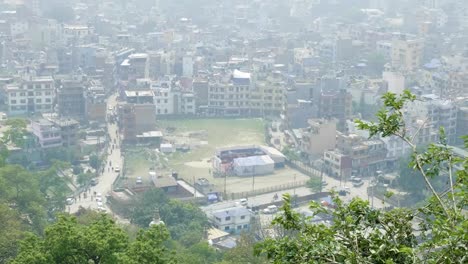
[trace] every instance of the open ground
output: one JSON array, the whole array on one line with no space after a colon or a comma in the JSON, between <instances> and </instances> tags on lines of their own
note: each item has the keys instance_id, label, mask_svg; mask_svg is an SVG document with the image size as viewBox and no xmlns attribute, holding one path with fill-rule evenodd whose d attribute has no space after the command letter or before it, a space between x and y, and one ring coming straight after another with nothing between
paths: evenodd
<instances>
[{"instance_id":1,"label":"open ground","mask_svg":"<svg viewBox=\"0 0 468 264\"><path fill-rule=\"evenodd\" d=\"M224 191L225 178L213 178L211 171L211 160L217 148L239 145L265 144L265 122L260 119L196 119L192 120L164 120L158 122L158 128L164 132L164 139L174 144L187 146L191 149L186 152L178 152L170 154L163 154L152 150L141 148L129 150L126 156L126 166L128 178L145 177L148 173L150 167L155 167L159 172L168 174L174 171L178 173L179 177L192 184L199 178L206 178L214 185L213 190ZM253 189L253 180L255 184L255 190L293 183L305 182L309 177L290 168L276 169L274 174L270 175L250 177L227 177L226 182L226 192L247 192Z\"/></svg>"}]
</instances>

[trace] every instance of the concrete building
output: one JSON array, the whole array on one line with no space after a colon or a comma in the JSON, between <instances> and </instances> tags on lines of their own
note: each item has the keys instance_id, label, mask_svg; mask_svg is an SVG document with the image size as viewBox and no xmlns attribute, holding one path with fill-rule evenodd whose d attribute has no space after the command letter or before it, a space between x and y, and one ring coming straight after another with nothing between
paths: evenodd
<instances>
[{"instance_id":1,"label":"concrete building","mask_svg":"<svg viewBox=\"0 0 468 264\"><path fill-rule=\"evenodd\" d=\"M138 104L122 103L118 105L119 124L119 128L123 136L124 142L129 143L133 143L137 142L137 135L144 133L144 132L153 131L156 125L156 119L155 108L154 104Z\"/></svg>"},{"instance_id":2,"label":"concrete building","mask_svg":"<svg viewBox=\"0 0 468 264\"><path fill-rule=\"evenodd\" d=\"M412 72L418 69L421 63L422 56L423 50L423 44L424 42L420 39L412 38L404 34L397 33L393 36L392 43L391 64L394 69L403 71L404 72Z\"/></svg>"},{"instance_id":3,"label":"concrete building","mask_svg":"<svg viewBox=\"0 0 468 264\"><path fill-rule=\"evenodd\" d=\"M210 84L208 101L209 101L207 112L208 115L219 116L246 116L250 115L250 99L252 87L251 74L235 70L234 70L229 80L219 81Z\"/></svg>"},{"instance_id":4,"label":"concrete building","mask_svg":"<svg viewBox=\"0 0 468 264\"><path fill-rule=\"evenodd\" d=\"M54 124L54 125L60 129L60 132L62 140L62 144L64 147L68 147L72 146L77 145L79 137L78 133L79 131L79 124L80 123L75 120L71 119L65 119L59 118L57 119L53 118L49 120Z\"/></svg>"},{"instance_id":5,"label":"concrete building","mask_svg":"<svg viewBox=\"0 0 468 264\"><path fill-rule=\"evenodd\" d=\"M393 93L400 94L404 91L405 87L405 79L404 75L398 72L395 72L385 71L382 76L385 83L386 83L387 87L387 91Z\"/></svg>"},{"instance_id":6,"label":"concrete building","mask_svg":"<svg viewBox=\"0 0 468 264\"><path fill-rule=\"evenodd\" d=\"M417 137L415 139L417 144L425 145L434 142L438 141L440 127L444 127L446 136L450 145L456 141L457 129L457 116L458 110L455 104L449 100L443 100L432 94L428 95L422 95L420 99L409 104L406 108L407 118L407 122L410 126L409 129L412 134L419 130Z\"/></svg>"},{"instance_id":7,"label":"concrete building","mask_svg":"<svg viewBox=\"0 0 468 264\"><path fill-rule=\"evenodd\" d=\"M456 142L457 144L461 144L464 142L463 141L460 137L468 134L468 107L460 107L458 112L457 119L457 126L456 131L457 129L456 138Z\"/></svg>"},{"instance_id":8,"label":"concrete building","mask_svg":"<svg viewBox=\"0 0 468 264\"><path fill-rule=\"evenodd\" d=\"M61 129L53 123L45 119L40 119L36 120L31 120L31 127L32 133L36 138L38 145L42 148L46 148L59 147L63 145L62 137L61 133Z\"/></svg>"},{"instance_id":9,"label":"concrete building","mask_svg":"<svg viewBox=\"0 0 468 264\"><path fill-rule=\"evenodd\" d=\"M86 90L85 85L82 81L72 80L64 80L61 84L57 91L57 108L58 112L61 117L69 117L74 118L80 120L85 118L86 114L86 103L85 92Z\"/></svg>"},{"instance_id":10,"label":"concrete building","mask_svg":"<svg viewBox=\"0 0 468 264\"><path fill-rule=\"evenodd\" d=\"M243 207L232 207L234 208L229 208L207 213L208 218L214 227L229 233L239 234L243 231L248 231L250 228L250 223L252 215L251 211Z\"/></svg>"},{"instance_id":11,"label":"concrete building","mask_svg":"<svg viewBox=\"0 0 468 264\"><path fill-rule=\"evenodd\" d=\"M30 113L48 113L53 111L53 106L55 98L55 91L54 80L50 77L35 77L28 80L13 84L6 85L5 90L6 104L8 108L8 113L11 115L22 115Z\"/></svg>"},{"instance_id":12,"label":"concrete building","mask_svg":"<svg viewBox=\"0 0 468 264\"><path fill-rule=\"evenodd\" d=\"M318 113L319 117L324 118L334 118L338 119L338 129L343 132L345 128L344 124L347 119L351 118L352 114L352 97L351 93L343 89L337 91L322 91L319 101Z\"/></svg>"},{"instance_id":13,"label":"concrete building","mask_svg":"<svg viewBox=\"0 0 468 264\"><path fill-rule=\"evenodd\" d=\"M336 120L316 119L310 119L309 122L309 127L302 129L300 129L301 133L301 138L302 139L298 140L299 144L299 149L303 152L308 154L314 157L321 157L326 150L333 150L336 146Z\"/></svg>"}]
</instances>

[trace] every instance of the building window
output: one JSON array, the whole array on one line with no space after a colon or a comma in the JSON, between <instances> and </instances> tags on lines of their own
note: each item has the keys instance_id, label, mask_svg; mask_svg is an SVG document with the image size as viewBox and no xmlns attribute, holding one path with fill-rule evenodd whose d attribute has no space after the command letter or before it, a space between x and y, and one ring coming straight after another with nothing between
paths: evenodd
<instances>
[{"instance_id":1,"label":"building window","mask_svg":"<svg viewBox=\"0 0 468 264\"><path fill-rule=\"evenodd\" d=\"M47 98L46 97L45 102L50 103L51 101L51 99L50 98Z\"/></svg>"},{"instance_id":2,"label":"building window","mask_svg":"<svg viewBox=\"0 0 468 264\"><path fill-rule=\"evenodd\" d=\"M248 225L246 224L242 226L244 227L242 228L247 229L248 227Z\"/></svg>"},{"instance_id":3,"label":"building window","mask_svg":"<svg viewBox=\"0 0 468 264\"><path fill-rule=\"evenodd\" d=\"M28 92L28 96L34 96L34 92Z\"/></svg>"},{"instance_id":4,"label":"building window","mask_svg":"<svg viewBox=\"0 0 468 264\"><path fill-rule=\"evenodd\" d=\"M41 96L42 94L42 92L36 92L36 94L35 92L36 96Z\"/></svg>"},{"instance_id":5,"label":"building window","mask_svg":"<svg viewBox=\"0 0 468 264\"><path fill-rule=\"evenodd\" d=\"M20 103L25 104L26 102L25 98L24 100L23 98L21 101L20 99Z\"/></svg>"},{"instance_id":6,"label":"building window","mask_svg":"<svg viewBox=\"0 0 468 264\"><path fill-rule=\"evenodd\" d=\"M11 98L12 97L16 97L16 93L14 92L12 93L10 93Z\"/></svg>"},{"instance_id":7,"label":"building window","mask_svg":"<svg viewBox=\"0 0 468 264\"><path fill-rule=\"evenodd\" d=\"M21 92L20 95L21 96L26 96L26 93L25 92Z\"/></svg>"},{"instance_id":8,"label":"building window","mask_svg":"<svg viewBox=\"0 0 468 264\"><path fill-rule=\"evenodd\" d=\"M240 226L239 224L237 227L237 230L241 230L242 228L241 224Z\"/></svg>"},{"instance_id":9,"label":"building window","mask_svg":"<svg viewBox=\"0 0 468 264\"><path fill-rule=\"evenodd\" d=\"M164 103L166 103L167 105L168 101L167 98L166 100L165 98Z\"/></svg>"},{"instance_id":10,"label":"building window","mask_svg":"<svg viewBox=\"0 0 468 264\"><path fill-rule=\"evenodd\" d=\"M225 226L224 230L227 231L229 231L230 227L229 229L229 226Z\"/></svg>"},{"instance_id":11,"label":"building window","mask_svg":"<svg viewBox=\"0 0 468 264\"><path fill-rule=\"evenodd\" d=\"M225 218L225 221L229 221L231 218L229 216Z\"/></svg>"},{"instance_id":12,"label":"building window","mask_svg":"<svg viewBox=\"0 0 468 264\"><path fill-rule=\"evenodd\" d=\"M42 99L36 99L36 103L42 103Z\"/></svg>"},{"instance_id":13,"label":"building window","mask_svg":"<svg viewBox=\"0 0 468 264\"><path fill-rule=\"evenodd\" d=\"M168 112L168 110L166 109L164 109L164 113L167 114Z\"/></svg>"},{"instance_id":14,"label":"building window","mask_svg":"<svg viewBox=\"0 0 468 264\"><path fill-rule=\"evenodd\" d=\"M17 101L15 100L11 100L11 104L16 104Z\"/></svg>"},{"instance_id":15,"label":"building window","mask_svg":"<svg viewBox=\"0 0 468 264\"><path fill-rule=\"evenodd\" d=\"M46 91L45 94L46 95L51 95L51 92Z\"/></svg>"},{"instance_id":16,"label":"building window","mask_svg":"<svg viewBox=\"0 0 468 264\"><path fill-rule=\"evenodd\" d=\"M31 84L29 85L27 85L28 90L29 89L33 89L33 85Z\"/></svg>"},{"instance_id":17,"label":"building window","mask_svg":"<svg viewBox=\"0 0 468 264\"><path fill-rule=\"evenodd\" d=\"M160 114L161 112L161 110L159 109L157 109L157 114Z\"/></svg>"},{"instance_id":18,"label":"building window","mask_svg":"<svg viewBox=\"0 0 468 264\"><path fill-rule=\"evenodd\" d=\"M245 219L245 215L242 215L241 218L242 220Z\"/></svg>"},{"instance_id":19,"label":"building window","mask_svg":"<svg viewBox=\"0 0 468 264\"><path fill-rule=\"evenodd\" d=\"M159 104L160 103L160 99L157 99L157 103Z\"/></svg>"}]
</instances>

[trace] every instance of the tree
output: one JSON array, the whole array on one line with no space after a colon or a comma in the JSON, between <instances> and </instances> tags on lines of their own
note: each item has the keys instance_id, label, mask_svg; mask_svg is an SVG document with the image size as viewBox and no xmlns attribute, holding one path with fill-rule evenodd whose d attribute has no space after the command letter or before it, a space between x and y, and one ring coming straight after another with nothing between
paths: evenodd
<instances>
[{"instance_id":1,"label":"tree","mask_svg":"<svg viewBox=\"0 0 468 264\"><path fill-rule=\"evenodd\" d=\"M140 195L136 196L131 205L132 211L129 212L131 221L141 227L147 227L152 220L156 211L158 211L162 220L166 223L172 238L178 241L183 245L187 247L191 246L197 243L202 239L204 230L208 223L206 216L198 207L190 203L186 203L175 200L170 200L162 190L157 189L146 192Z\"/></svg>"},{"instance_id":2,"label":"tree","mask_svg":"<svg viewBox=\"0 0 468 264\"><path fill-rule=\"evenodd\" d=\"M32 234L21 243L20 251L18 255L12 263L18 264L25 263L35 263L33 264L51 263L117 263L118 254L124 251L128 245L128 239L124 231L115 224L115 222L105 215L101 215L101 217L87 226L79 225L75 217L72 216L60 215L57 222L47 228L43 239Z\"/></svg>"},{"instance_id":3,"label":"tree","mask_svg":"<svg viewBox=\"0 0 468 264\"><path fill-rule=\"evenodd\" d=\"M2 202L0 205L0 234L2 234L0 237L0 263L6 263L12 258L16 255L19 242L24 236L24 232L27 228L23 224L23 222L20 216L16 210L13 210L4 204Z\"/></svg>"},{"instance_id":4,"label":"tree","mask_svg":"<svg viewBox=\"0 0 468 264\"><path fill-rule=\"evenodd\" d=\"M147 230L140 230L135 241L131 243L127 251L120 258L120 263L135 264L165 264L176 263L175 258L175 253L168 250L164 244L169 238L169 234L164 225L153 225Z\"/></svg>"},{"instance_id":5,"label":"tree","mask_svg":"<svg viewBox=\"0 0 468 264\"><path fill-rule=\"evenodd\" d=\"M258 264L267 263L265 258L254 255L254 247L256 242L253 234L247 233L242 233L237 243L236 247L232 249L227 251L222 259L227 263L234 264L245 264L243 263Z\"/></svg>"},{"instance_id":6,"label":"tree","mask_svg":"<svg viewBox=\"0 0 468 264\"><path fill-rule=\"evenodd\" d=\"M90 181L93 177L93 174L91 173L79 173L77 177L77 183L81 186L86 186Z\"/></svg>"},{"instance_id":7,"label":"tree","mask_svg":"<svg viewBox=\"0 0 468 264\"><path fill-rule=\"evenodd\" d=\"M320 178L315 177L311 177L307 182L307 187L311 189L312 192L320 192L322 189L322 182Z\"/></svg>"},{"instance_id":8,"label":"tree","mask_svg":"<svg viewBox=\"0 0 468 264\"><path fill-rule=\"evenodd\" d=\"M411 167L420 172L416 176L422 177L425 185L433 195L426 206L415 210L397 208L387 211L381 211L370 208L368 203L359 199L354 199L348 204L344 204L337 196L333 197L336 207L333 212L317 203L311 203L310 207L315 215L331 215L333 222L331 226L311 223L310 218L304 217L291 209L291 200L287 194L284 198L285 202L280 215L273 220L273 225L278 225L289 231L288 236L278 238L271 237L256 245L255 254L265 256L275 263L462 263L466 262L466 247L468 239L468 221L463 210L468 204L467 186L468 172L468 158L458 158L447 144L443 128L440 129L439 144L432 144L422 152L414 142L415 134L409 136L402 110L405 104L416 99L408 90L399 95L388 93L383 96L383 107L377 114L377 122L356 121L360 129L369 131L370 136L397 136L412 148ZM438 176L442 170L447 171L449 187L444 193L437 193L430 179ZM417 244L416 235L413 229L413 224L420 225L419 235L421 242ZM468 149L468 136L464 136L465 146ZM456 166L463 168L455 171Z\"/></svg>"},{"instance_id":9,"label":"tree","mask_svg":"<svg viewBox=\"0 0 468 264\"><path fill-rule=\"evenodd\" d=\"M91 154L93 155L90 155L89 160L89 165L96 170L100 167L101 161L99 158L99 156L95 154Z\"/></svg>"}]
</instances>

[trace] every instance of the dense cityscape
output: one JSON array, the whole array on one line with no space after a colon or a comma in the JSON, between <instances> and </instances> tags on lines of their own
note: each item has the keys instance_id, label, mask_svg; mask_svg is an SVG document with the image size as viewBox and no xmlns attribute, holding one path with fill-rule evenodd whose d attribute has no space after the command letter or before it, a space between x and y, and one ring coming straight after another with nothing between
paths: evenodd
<instances>
[{"instance_id":1,"label":"dense cityscape","mask_svg":"<svg viewBox=\"0 0 468 264\"><path fill-rule=\"evenodd\" d=\"M0 0L0 235L0 263L240 263L466 263L468 239L467 203L468 151L468 0L67 0Z\"/></svg>"}]
</instances>

